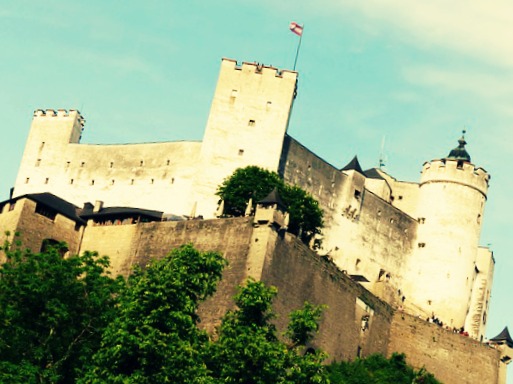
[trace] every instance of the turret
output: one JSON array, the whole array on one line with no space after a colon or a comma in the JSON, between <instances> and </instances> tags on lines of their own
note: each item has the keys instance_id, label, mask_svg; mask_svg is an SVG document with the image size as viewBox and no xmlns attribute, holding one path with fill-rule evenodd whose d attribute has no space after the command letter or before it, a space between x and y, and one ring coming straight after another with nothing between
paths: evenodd
<instances>
[{"instance_id":1,"label":"turret","mask_svg":"<svg viewBox=\"0 0 513 384\"><path fill-rule=\"evenodd\" d=\"M48 183L49 174L56 174L48 171L62 167L62 156L66 151L68 144L79 143L85 122L79 111L59 109L58 111L51 109L44 110L40 109L34 111L31 127L18 173L13 196L18 196L32 192L43 192L47 191L44 185Z\"/></svg>"},{"instance_id":2,"label":"turret","mask_svg":"<svg viewBox=\"0 0 513 384\"><path fill-rule=\"evenodd\" d=\"M483 211L486 200L489 176L485 170L472 164L470 156L465 148L466 143L464 135L458 140L458 147L450 151L449 155L445 158L433 160L424 164L419 189L419 197L416 215L419 223L417 237L417 246L411 257L405 293L411 304L413 310L421 312L426 316L437 316L444 324L458 328L463 327L470 310L472 291L478 270L476 263Z\"/></svg>"}]
</instances>

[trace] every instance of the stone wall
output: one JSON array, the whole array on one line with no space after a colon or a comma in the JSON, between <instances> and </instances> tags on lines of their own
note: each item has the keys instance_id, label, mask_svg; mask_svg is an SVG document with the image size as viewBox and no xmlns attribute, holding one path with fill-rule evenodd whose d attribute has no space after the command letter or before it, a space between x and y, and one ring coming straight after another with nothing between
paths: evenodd
<instances>
[{"instance_id":1,"label":"stone wall","mask_svg":"<svg viewBox=\"0 0 513 384\"><path fill-rule=\"evenodd\" d=\"M406 314L396 313L393 318L388 349L388 356L395 352L402 352L406 354L408 364L416 368L425 367L429 372L434 373L439 380L447 384L468 384L497 383L499 372L499 351L468 337L448 331L437 325Z\"/></svg>"},{"instance_id":2,"label":"stone wall","mask_svg":"<svg viewBox=\"0 0 513 384\"><path fill-rule=\"evenodd\" d=\"M287 234L284 239L276 237L273 246L269 248L261 280L278 288L278 294L274 304L275 309L278 314L277 322L279 329L284 329L288 321L288 314L293 310L301 308L305 301L318 305L327 305L320 324L320 331L311 346L327 351L331 360L346 360L375 353L386 353L392 312L391 308L343 273L331 262L324 258L320 258L294 237ZM362 330L362 318L362 316L369 315L368 329Z\"/></svg>"}]
</instances>

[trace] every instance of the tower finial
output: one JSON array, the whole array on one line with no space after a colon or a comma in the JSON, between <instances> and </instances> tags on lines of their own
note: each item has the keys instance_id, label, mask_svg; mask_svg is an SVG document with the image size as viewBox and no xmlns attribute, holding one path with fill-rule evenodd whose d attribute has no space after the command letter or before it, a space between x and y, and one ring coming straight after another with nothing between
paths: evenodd
<instances>
[{"instance_id":1,"label":"tower finial","mask_svg":"<svg viewBox=\"0 0 513 384\"><path fill-rule=\"evenodd\" d=\"M462 160L464 161L471 162L471 160L470 156L467 151L466 152L465 146L467 143L465 139L466 129L465 127L462 131L462 135L460 139L458 141L458 147L451 150L448 156L447 155L447 159Z\"/></svg>"}]
</instances>

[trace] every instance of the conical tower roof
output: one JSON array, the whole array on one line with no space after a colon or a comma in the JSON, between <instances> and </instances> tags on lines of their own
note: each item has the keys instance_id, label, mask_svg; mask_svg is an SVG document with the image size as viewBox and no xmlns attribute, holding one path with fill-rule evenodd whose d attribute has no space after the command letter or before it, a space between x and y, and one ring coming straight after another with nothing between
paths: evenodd
<instances>
[{"instance_id":1,"label":"conical tower roof","mask_svg":"<svg viewBox=\"0 0 513 384\"><path fill-rule=\"evenodd\" d=\"M507 325L500 334L495 337L490 339L489 341L498 342L503 342L507 344L509 346L507 347L513 348L513 340L512 340L508 330L508 329Z\"/></svg>"},{"instance_id":2,"label":"conical tower roof","mask_svg":"<svg viewBox=\"0 0 513 384\"><path fill-rule=\"evenodd\" d=\"M286 210L286 206L283 202L277 190L277 188L274 188L266 197L258 202L258 204L267 205L277 204L278 208L281 208L282 210Z\"/></svg>"},{"instance_id":3,"label":"conical tower roof","mask_svg":"<svg viewBox=\"0 0 513 384\"><path fill-rule=\"evenodd\" d=\"M360 165L356 155L355 155L353 159L344 167L340 171L354 170L358 172L363 175L365 175Z\"/></svg>"},{"instance_id":4,"label":"conical tower roof","mask_svg":"<svg viewBox=\"0 0 513 384\"><path fill-rule=\"evenodd\" d=\"M448 159L461 160L469 162L471 162L471 158L468 152L466 151L465 146L467 143L465 140L464 134L467 132L464 129L462 132L462 136L458 141L458 147L455 148L451 150L447 158Z\"/></svg>"}]
</instances>

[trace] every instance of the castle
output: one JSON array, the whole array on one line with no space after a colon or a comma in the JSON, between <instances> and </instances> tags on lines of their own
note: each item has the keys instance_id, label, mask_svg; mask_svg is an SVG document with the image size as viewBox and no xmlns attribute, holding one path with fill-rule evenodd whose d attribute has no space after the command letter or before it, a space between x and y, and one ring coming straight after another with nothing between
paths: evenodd
<instances>
[{"instance_id":1,"label":"castle","mask_svg":"<svg viewBox=\"0 0 513 384\"><path fill-rule=\"evenodd\" d=\"M111 256L113 272L127 274L133 264L141 264L184 242L191 241L201 248L221 249L230 261L230 267L215 298L216 305L205 303L203 318L214 323L228 303L234 285L248 275L277 285L287 298L277 304L285 312L292 303L301 303L306 299L328 304L329 309L324 322L330 334L319 337L317 343L336 358L350 358L374 352L388 353L395 349L407 352L413 364L424 365L428 348L434 349L432 372L448 380L465 377L466 382L503 382L510 353L503 346L512 340L502 336L501 350L483 346L495 258L488 248L479 246L481 224L490 176L485 170L473 165L463 135L448 155L424 163L420 183L398 181L378 167L363 171L356 157L341 169L335 168L286 133L296 90L298 73L253 63L241 63L223 58L218 82L202 142L173 142L109 145L80 144L80 138L86 120L75 110L36 110L11 198L0 204L0 229L20 232L25 246L37 251L48 241L66 241L72 254L92 249ZM284 235L281 211L272 199L261 202L254 217L219 219L219 201L215 194L218 185L236 169L248 165L256 165L276 172L288 183L300 186L318 200L324 212L324 230L308 248L289 235ZM451 347L461 363L461 368L443 369L443 358ZM410 340L404 329L414 329L419 338ZM471 338L463 338L452 331L464 329ZM338 318L351 325L351 331L336 323ZM425 321L436 318L442 328ZM425 336L425 345L417 346L421 334ZM477 363L468 354L476 354L483 362ZM200 217L204 220L183 220ZM349 311L345 318L340 314Z\"/></svg>"}]
</instances>

